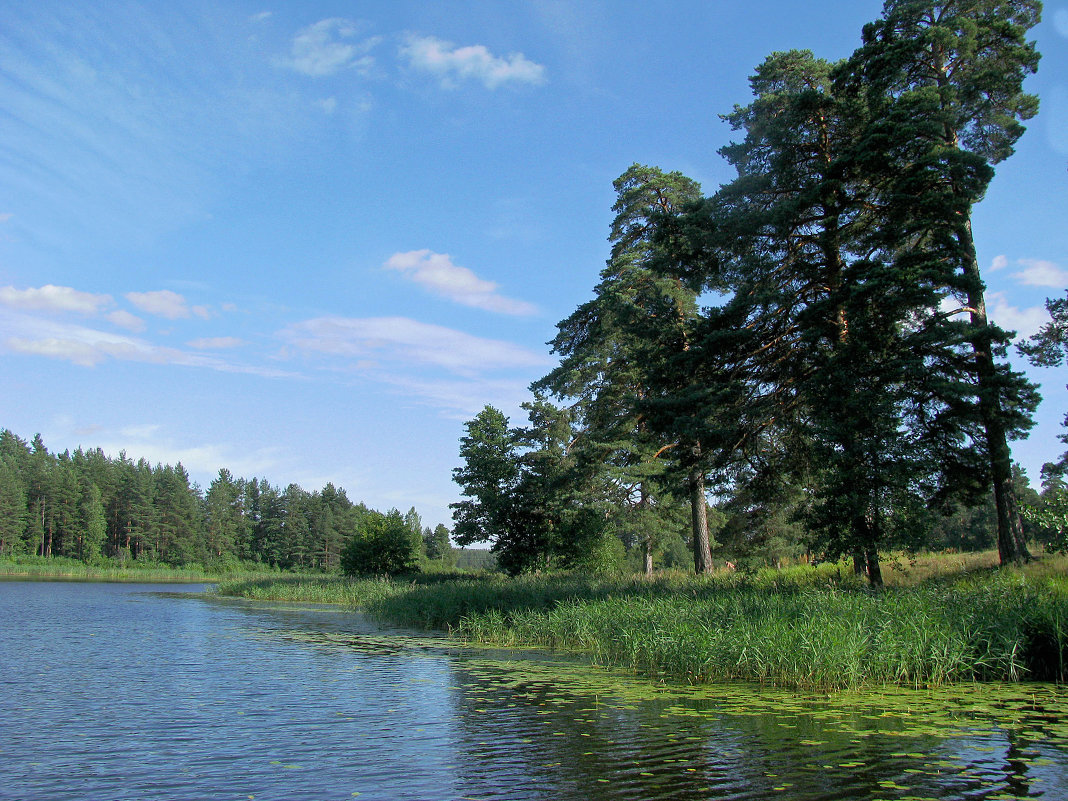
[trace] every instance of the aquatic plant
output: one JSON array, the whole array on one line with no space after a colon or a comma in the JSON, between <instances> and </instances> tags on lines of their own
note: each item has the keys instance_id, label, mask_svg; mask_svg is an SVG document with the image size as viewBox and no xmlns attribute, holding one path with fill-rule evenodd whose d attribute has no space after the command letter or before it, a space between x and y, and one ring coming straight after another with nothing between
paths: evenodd
<instances>
[{"instance_id":1,"label":"aquatic plant","mask_svg":"<svg viewBox=\"0 0 1068 801\"><path fill-rule=\"evenodd\" d=\"M1032 574L977 569L949 576L934 570L926 580L873 592L845 567L827 564L747 573L722 571L705 578L670 572L653 578L559 574L507 578L497 575L436 574L403 580L284 577L220 584L219 592L255 598L348 604L398 624L449 631L475 645L544 647L584 654L598 663L625 667L647 675L696 683L724 680L745 680L777 685L834 688L879 684L930 686L966 681L1068 680L1068 576L1039 566Z\"/></svg>"}]
</instances>

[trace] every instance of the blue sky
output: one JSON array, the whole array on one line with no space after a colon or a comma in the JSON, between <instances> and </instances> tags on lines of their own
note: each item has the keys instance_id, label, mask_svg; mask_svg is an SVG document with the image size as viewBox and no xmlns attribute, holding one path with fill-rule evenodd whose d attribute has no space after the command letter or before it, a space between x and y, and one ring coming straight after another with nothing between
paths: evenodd
<instances>
[{"instance_id":1,"label":"blue sky","mask_svg":"<svg viewBox=\"0 0 1068 801\"><path fill-rule=\"evenodd\" d=\"M703 2L255 2L81 3L0 0L0 424L27 438L39 431L52 451L83 446L185 466L204 489L219 469L317 490L330 480L374 508L417 506L427 524L448 523L462 424L490 402L520 421L528 385L553 365L547 346L558 322L589 297L607 256L614 179L635 161L684 172L711 192L733 176L716 153L732 133L717 115L749 100L747 75L771 51L805 47L828 59L847 56L882 4L868 0ZM1003 164L973 220L993 318L1027 335L1045 320L1042 301L1068 287L1068 2L1049 2L1035 37L1044 60L1028 86L1043 102L1013 158ZM1013 450L1032 476L1065 448L1057 439L1068 400L1066 370L1029 370L1045 394L1037 428Z\"/></svg>"}]
</instances>

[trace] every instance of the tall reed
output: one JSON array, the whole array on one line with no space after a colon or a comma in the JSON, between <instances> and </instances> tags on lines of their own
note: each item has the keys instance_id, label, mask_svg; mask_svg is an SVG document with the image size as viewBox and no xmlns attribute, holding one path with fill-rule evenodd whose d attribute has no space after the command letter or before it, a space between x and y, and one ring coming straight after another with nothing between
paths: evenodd
<instances>
[{"instance_id":1,"label":"tall reed","mask_svg":"<svg viewBox=\"0 0 1068 801\"><path fill-rule=\"evenodd\" d=\"M397 623L451 632L473 643L502 646L539 646L583 653L599 662L674 680L701 682L736 679L795 686L835 688L890 683L920 686L965 681L1015 681L1033 679L1068 681L1068 578L1062 569L1037 568L1028 574L980 568L954 576L935 569L921 582L874 591L858 580L846 566L802 566L744 574L724 571L705 578L679 573L645 577L597 577L569 574L531 576L509 579L500 576L436 575L405 579L285 578L219 584L219 592L250 597L344 603Z\"/></svg>"}]
</instances>

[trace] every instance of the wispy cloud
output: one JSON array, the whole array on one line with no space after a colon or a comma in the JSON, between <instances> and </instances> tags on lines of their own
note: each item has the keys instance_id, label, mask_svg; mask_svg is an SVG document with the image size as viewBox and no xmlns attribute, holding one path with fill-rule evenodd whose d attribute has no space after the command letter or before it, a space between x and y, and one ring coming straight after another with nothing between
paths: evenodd
<instances>
[{"instance_id":1,"label":"wispy cloud","mask_svg":"<svg viewBox=\"0 0 1068 801\"><path fill-rule=\"evenodd\" d=\"M443 410L445 418L468 420L489 404L511 415L521 414L520 404L529 398L529 379L503 379L485 378L458 380L418 378L403 376L384 376L383 381L404 391L405 395L419 399L419 403Z\"/></svg>"},{"instance_id":2,"label":"wispy cloud","mask_svg":"<svg viewBox=\"0 0 1068 801\"><path fill-rule=\"evenodd\" d=\"M197 444L179 444L162 426L155 424L125 426L119 431L102 431L94 434L94 447L100 447L105 453L114 458L123 450L133 459L143 458L151 464L181 465L193 475L214 476L223 466L237 476L252 476L270 474L282 463L282 449L272 447L253 450L227 443Z\"/></svg>"},{"instance_id":3,"label":"wispy cloud","mask_svg":"<svg viewBox=\"0 0 1068 801\"><path fill-rule=\"evenodd\" d=\"M461 376L474 376L490 370L544 366L549 362L547 357L512 343L473 336L453 329L401 317L363 318L321 317L291 325L280 333L282 339L303 351L323 354L352 360L365 367L384 361L391 370L417 365L432 365Z\"/></svg>"},{"instance_id":4,"label":"wispy cloud","mask_svg":"<svg viewBox=\"0 0 1068 801\"><path fill-rule=\"evenodd\" d=\"M113 299L110 295L88 293L68 287L57 286L49 284L39 288L17 289L11 286L0 287L0 304L13 308L28 311L71 312L86 315L94 315L113 303Z\"/></svg>"},{"instance_id":5,"label":"wispy cloud","mask_svg":"<svg viewBox=\"0 0 1068 801\"><path fill-rule=\"evenodd\" d=\"M1037 333L1040 327L1049 321L1049 314L1043 305L1021 309L1010 304L1003 292L991 292L986 295L988 313L991 319L1004 329L1016 332L1019 338L1025 338Z\"/></svg>"},{"instance_id":6,"label":"wispy cloud","mask_svg":"<svg viewBox=\"0 0 1068 801\"><path fill-rule=\"evenodd\" d=\"M223 337L212 337L195 339L187 343L188 346L197 349L229 349L239 347L246 344L244 340L234 337L225 336Z\"/></svg>"},{"instance_id":7,"label":"wispy cloud","mask_svg":"<svg viewBox=\"0 0 1068 801\"><path fill-rule=\"evenodd\" d=\"M434 293L464 305L504 314L523 316L537 313L537 306L498 294L498 284L480 278L470 269L454 264L449 255L435 253L426 249L393 254L384 265L388 269L399 271L411 280Z\"/></svg>"},{"instance_id":8,"label":"wispy cloud","mask_svg":"<svg viewBox=\"0 0 1068 801\"><path fill-rule=\"evenodd\" d=\"M1016 260L1018 264L1026 268L1013 274L1016 280L1025 285L1061 289L1068 287L1068 271L1051 261L1024 258Z\"/></svg>"},{"instance_id":9,"label":"wispy cloud","mask_svg":"<svg viewBox=\"0 0 1068 801\"><path fill-rule=\"evenodd\" d=\"M294 373L277 369L235 363L210 355L157 345L144 339L22 314L0 318L0 346L11 352L45 357L69 362L84 367L94 367L108 360L202 368L223 372L259 375L265 377L287 377Z\"/></svg>"},{"instance_id":10,"label":"wispy cloud","mask_svg":"<svg viewBox=\"0 0 1068 801\"><path fill-rule=\"evenodd\" d=\"M118 310L107 315L107 319L114 324L127 330L137 333L145 330L146 325L143 319L125 310Z\"/></svg>"},{"instance_id":11,"label":"wispy cloud","mask_svg":"<svg viewBox=\"0 0 1068 801\"><path fill-rule=\"evenodd\" d=\"M362 73L368 72L374 66L374 59L369 53L381 40L376 37L359 40L355 39L364 28L361 24L351 20L340 18L329 18L310 25L299 32L293 40L290 56L279 63L305 75L315 77L323 77L333 75L343 70L352 69Z\"/></svg>"},{"instance_id":12,"label":"wispy cloud","mask_svg":"<svg viewBox=\"0 0 1068 801\"><path fill-rule=\"evenodd\" d=\"M211 315L205 307L201 306L190 308L185 298L181 295L170 290L159 290L146 292L130 292L125 294L125 298L136 307L146 313L172 320L188 318L194 314L205 319Z\"/></svg>"},{"instance_id":13,"label":"wispy cloud","mask_svg":"<svg viewBox=\"0 0 1068 801\"><path fill-rule=\"evenodd\" d=\"M495 89L506 84L522 84L539 85L545 82L545 67L529 60L522 53L513 53L505 57L494 56L484 45L457 47L451 43L434 37L411 35L400 49L401 56L407 59L410 67L434 74L444 87L451 88L460 81L471 80L480 81L487 89Z\"/></svg>"}]
</instances>

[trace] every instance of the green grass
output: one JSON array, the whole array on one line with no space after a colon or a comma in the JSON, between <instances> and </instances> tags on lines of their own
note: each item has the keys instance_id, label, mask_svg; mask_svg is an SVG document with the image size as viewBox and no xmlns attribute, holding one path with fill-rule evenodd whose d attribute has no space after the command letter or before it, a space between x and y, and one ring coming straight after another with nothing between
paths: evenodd
<instances>
[{"instance_id":1,"label":"green grass","mask_svg":"<svg viewBox=\"0 0 1068 801\"><path fill-rule=\"evenodd\" d=\"M325 578L310 580L283 578L220 583L219 592L255 598L343 603L401 624L448 631L473 643L498 646L538 646L585 654L599 663L619 666L657 678L695 682L742 680L789 686L836 688L881 684L927 686L966 681L1068 680L1068 560L1049 556L1021 571L990 569L990 556L962 561L958 555L933 555L889 567L887 588L873 592L844 565L796 566L747 574L722 572L701 578L679 573L645 577L596 577L562 574L520 577L445 575L419 576L405 580Z\"/></svg>"},{"instance_id":2,"label":"green grass","mask_svg":"<svg viewBox=\"0 0 1068 801\"><path fill-rule=\"evenodd\" d=\"M175 567L160 563L133 561L122 563L111 560L90 564L78 560L61 557L21 556L0 560L0 576L30 578L48 578L93 581L176 582L217 582L221 577L246 576L276 576L280 574L239 565L228 565L226 570L208 570L201 566Z\"/></svg>"}]
</instances>

